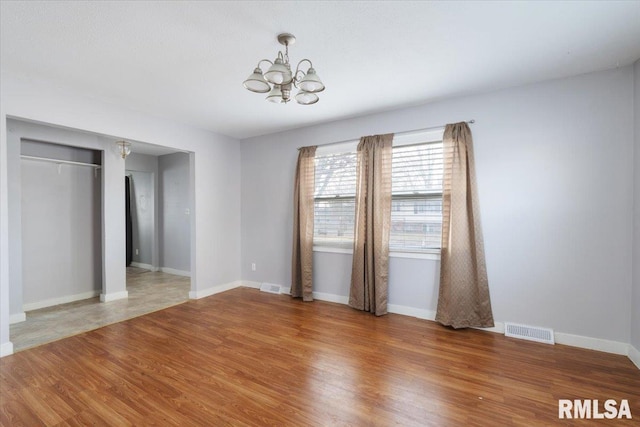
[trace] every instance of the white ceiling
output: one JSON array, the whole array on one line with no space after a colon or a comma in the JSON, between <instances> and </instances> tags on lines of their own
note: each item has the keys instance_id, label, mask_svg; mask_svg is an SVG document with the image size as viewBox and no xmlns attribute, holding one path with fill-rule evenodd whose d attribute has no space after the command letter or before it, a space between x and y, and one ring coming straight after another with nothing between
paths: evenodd
<instances>
[{"instance_id":1,"label":"white ceiling","mask_svg":"<svg viewBox=\"0 0 640 427\"><path fill-rule=\"evenodd\" d=\"M119 1L17 2L1 1L1 66L3 71L49 81L91 97L238 138L242 138L429 102L438 99L475 93L627 65L640 58L640 1L564 2L443 2L389 1L245 2L163 1L151 2ZM327 88L320 96L320 101L312 106L272 104L243 88L242 81L250 74L260 58L274 59L280 47L275 36L283 31L293 33L298 41L289 49L292 63L309 57Z\"/></svg>"}]
</instances>

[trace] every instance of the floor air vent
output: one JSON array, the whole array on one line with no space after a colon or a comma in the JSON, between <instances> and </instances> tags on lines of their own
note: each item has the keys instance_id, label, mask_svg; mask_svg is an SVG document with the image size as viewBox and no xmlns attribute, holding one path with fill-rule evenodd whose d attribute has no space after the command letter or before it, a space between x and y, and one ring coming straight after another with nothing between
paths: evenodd
<instances>
[{"instance_id":1,"label":"floor air vent","mask_svg":"<svg viewBox=\"0 0 640 427\"><path fill-rule=\"evenodd\" d=\"M511 323L505 323L505 336L517 338L550 344L554 344L554 335L552 329L529 326Z\"/></svg>"},{"instance_id":2,"label":"floor air vent","mask_svg":"<svg viewBox=\"0 0 640 427\"><path fill-rule=\"evenodd\" d=\"M281 289L279 285L275 284L268 283L264 282L266 283L262 283L260 287L260 291L265 292L277 294L281 294Z\"/></svg>"}]
</instances>

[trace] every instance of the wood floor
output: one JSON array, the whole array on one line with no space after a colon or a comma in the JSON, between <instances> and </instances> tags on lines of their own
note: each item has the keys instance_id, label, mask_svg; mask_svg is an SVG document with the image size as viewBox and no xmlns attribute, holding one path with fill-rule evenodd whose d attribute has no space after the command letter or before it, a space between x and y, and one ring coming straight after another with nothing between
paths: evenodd
<instances>
[{"instance_id":1,"label":"wood floor","mask_svg":"<svg viewBox=\"0 0 640 427\"><path fill-rule=\"evenodd\" d=\"M27 320L10 326L10 337L16 352L49 342L162 309L184 302L188 299L188 294L190 287L190 278L133 267L128 267L126 271L128 298L101 304L99 297L54 306L27 312Z\"/></svg>"},{"instance_id":2,"label":"wood floor","mask_svg":"<svg viewBox=\"0 0 640 427\"><path fill-rule=\"evenodd\" d=\"M431 322L394 314L378 318L341 305L317 301L308 303L247 288L238 289L182 304L28 350L0 359L0 424L5 426L76 425L337 426L525 426L548 425L598 425L599 420L584 420L574 424L558 418L558 399L628 399L634 419L627 422L604 420L603 425L636 425L640 415L640 372L626 357L558 345L552 346L507 338L497 334L474 330L451 330Z\"/></svg>"}]
</instances>

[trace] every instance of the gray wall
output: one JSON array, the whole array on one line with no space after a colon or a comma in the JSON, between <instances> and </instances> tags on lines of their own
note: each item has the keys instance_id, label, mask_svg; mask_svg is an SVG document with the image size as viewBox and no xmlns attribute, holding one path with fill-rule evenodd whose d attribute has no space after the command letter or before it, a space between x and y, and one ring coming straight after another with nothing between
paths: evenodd
<instances>
[{"instance_id":1,"label":"gray wall","mask_svg":"<svg viewBox=\"0 0 640 427\"><path fill-rule=\"evenodd\" d=\"M634 181L634 201L633 222L634 226L633 269L633 286L631 322L631 338L630 342L639 353L640 351L640 60L634 64L634 127L635 131L634 170L635 174Z\"/></svg>"},{"instance_id":2,"label":"gray wall","mask_svg":"<svg viewBox=\"0 0 640 427\"><path fill-rule=\"evenodd\" d=\"M190 271L190 190L190 164L189 155L184 153L176 153L158 157L159 210L159 227L160 267L169 268L186 272Z\"/></svg>"},{"instance_id":3,"label":"gray wall","mask_svg":"<svg viewBox=\"0 0 640 427\"><path fill-rule=\"evenodd\" d=\"M154 217L155 212L154 205L155 201L154 186L154 175L149 172L145 172L131 171L127 170L126 172L130 179L130 195L132 226L132 261L149 265L153 264L153 253L155 224Z\"/></svg>"},{"instance_id":4,"label":"gray wall","mask_svg":"<svg viewBox=\"0 0 640 427\"><path fill-rule=\"evenodd\" d=\"M72 132L9 120L10 135L8 139L9 154L11 159L9 173L11 186L10 235L11 258L10 271L10 314L23 313L23 305L38 303L76 295L100 292L102 285L101 210L101 172L95 173L91 167L63 165L58 169L56 164L19 159L21 154L32 156L99 164L101 155L98 151L21 139L32 134L42 140L49 140L62 143L66 140L76 143L87 138L86 134Z\"/></svg>"},{"instance_id":5,"label":"gray wall","mask_svg":"<svg viewBox=\"0 0 640 427\"><path fill-rule=\"evenodd\" d=\"M474 118L476 122L472 127L475 144L480 203L491 296L496 320L551 327L560 332L623 342L629 342L631 309L633 170L633 67L623 68L446 101L244 140L241 145L242 163L242 279L271 282L289 286L292 224L292 186L298 147L354 139L364 135L398 132L431 127ZM417 310L435 311L438 283L438 260L392 258L390 262L389 302ZM351 255L315 252L314 290L344 297L348 294ZM257 271L251 271L251 262L256 262Z\"/></svg>"},{"instance_id":6,"label":"gray wall","mask_svg":"<svg viewBox=\"0 0 640 427\"><path fill-rule=\"evenodd\" d=\"M93 291L97 295L102 288L101 217L100 189L101 185L100 175L95 175L92 168L73 165L62 165L59 172L56 164L23 160L21 164L22 194L22 282L24 305L75 295L87 295Z\"/></svg>"},{"instance_id":7,"label":"gray wall","mask_svg":"<svg viewBox=\"0 0 640 427\"><path fill-rule=\"evenodd\" d=\"M126 173L132 176L132 207L133 239L134 250L133 257L134 262L151 265L153 269L158 267L158 238L158 198L156 194L158 186L158 156L131 153L125 160ZM134 252L138 249L139 253Z\"/></svg>"}]
</instances>

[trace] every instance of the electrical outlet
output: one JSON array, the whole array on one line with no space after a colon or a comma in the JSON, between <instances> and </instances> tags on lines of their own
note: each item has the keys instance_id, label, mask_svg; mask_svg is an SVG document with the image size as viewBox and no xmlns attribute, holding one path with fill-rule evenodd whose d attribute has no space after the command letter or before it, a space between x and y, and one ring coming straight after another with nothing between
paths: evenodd
<instances>
[{"instance_id":1,"label":"electrical outlet","mask_svg":"<svg viewBox=\"0 0 640 427\"><path fill-rule=\"evenodd\" d=\"M252 263L251 266L252 271L256 271L256 263Z\"/></svg>"},{"instance_id":2,"label":"electrical outlet","mask_svg":"<svg viewBox=\"0 0 640 427\"><path fill-rule=\"evenodd\" d=\"M136 248L135 253L137 255L139 255L139 249Z\"/></svg>"}]
</instances>

